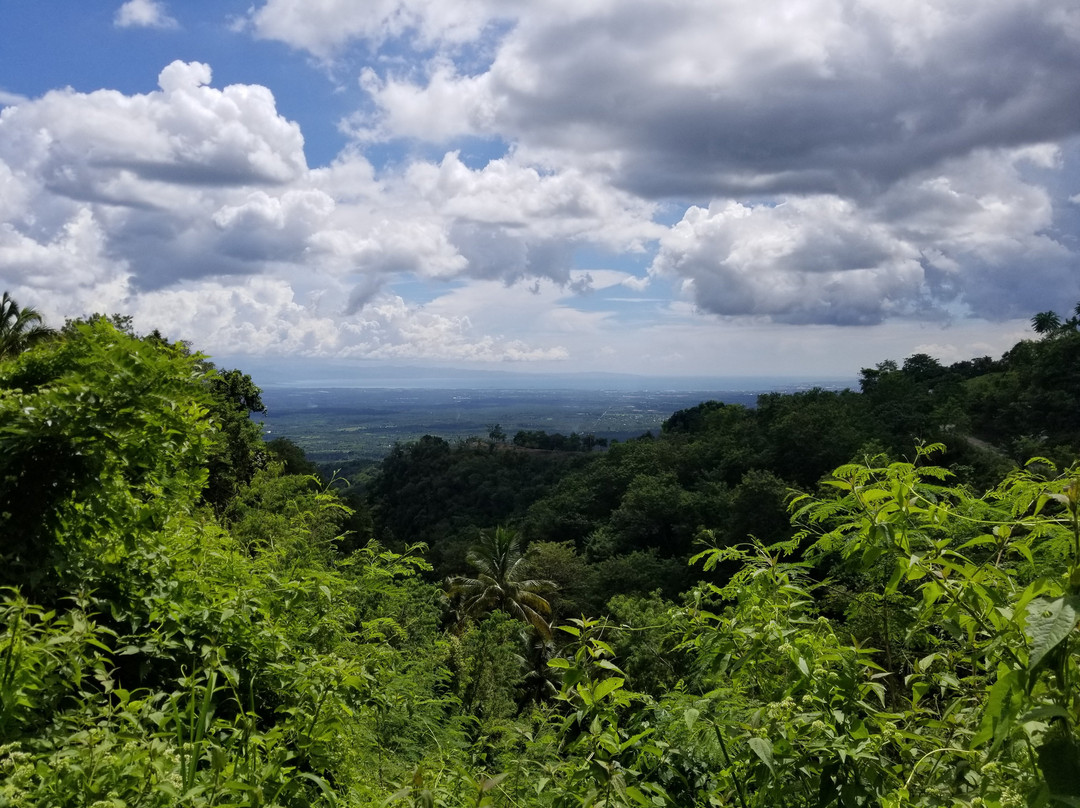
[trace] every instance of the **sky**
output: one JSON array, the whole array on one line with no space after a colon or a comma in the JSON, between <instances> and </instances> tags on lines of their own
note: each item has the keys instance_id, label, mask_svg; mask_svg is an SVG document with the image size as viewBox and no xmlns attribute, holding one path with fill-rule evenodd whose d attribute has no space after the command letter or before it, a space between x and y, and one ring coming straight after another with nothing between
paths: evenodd
<instances>
[{"instance_id":1,"label":"sky","mask_svg":"<svg viewBox=\"0 0 1080 808\"><path fill-rule=\"evenodd\" d=\"M0 286L54 323L94 312L130 314L138 330L154 330L230 361L379 364L659 375L855 375L860 367L925 352L947 363L1001 352L1031 334L1030 316L1051 308L1067 317L1080 298L1080 8L1074 0L521 0L92 0L10 0L0 10Z\"/></svg>"}]
</instances>

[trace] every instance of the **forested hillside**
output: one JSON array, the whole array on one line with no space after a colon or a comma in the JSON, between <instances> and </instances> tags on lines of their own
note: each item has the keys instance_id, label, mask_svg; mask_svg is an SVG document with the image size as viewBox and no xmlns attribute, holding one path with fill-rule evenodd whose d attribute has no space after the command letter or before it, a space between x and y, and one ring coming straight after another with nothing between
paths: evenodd
<instances>
[{"instance_id":1,"label":"forested hillside","mask_svg":"<svg viewBox=\"0 0 1080 808\"><path fill-rule=\"evenodd\" d=\"M317 476L294 444L263 441L249 415L263 406L252 380L156 335L136 336L124 318L88 318L53 332L4 296L0 345L0 806L739 806L1080 805L1080 472L1073 465L1080 442L1080 333L1075 322L1035 318L1042 334L1004 355L946 366L921 355L863 370L861 391L763 395L755 409L708 402L670 416L661 433L587 452L538 448L493 436L453 445L434 435L398 448L351 487Z\"/></svg>"}]
</instances>

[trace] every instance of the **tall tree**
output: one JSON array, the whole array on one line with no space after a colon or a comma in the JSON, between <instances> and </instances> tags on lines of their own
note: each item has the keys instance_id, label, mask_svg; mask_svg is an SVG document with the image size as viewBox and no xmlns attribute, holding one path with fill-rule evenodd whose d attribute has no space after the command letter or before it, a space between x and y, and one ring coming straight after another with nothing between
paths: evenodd
<instances>
[{"instance_id":1,"label":"tall tree","mask_svg":"<svg viewBox=\"0 0 1080 808\"><path fill-rule=\"evenodd\" d=\"M53 335L54 330L44 325L42 317L34 308L20 307L6 290L0 299L0 359L11 358Z\"/></svg>"},{"instance_id":2,"label":"tall tree","mask_svg":"<svg viewBox=\"0 0 1080 808\"><path fill-rule=\"evenodd\" d=\"M468 553L467 560L476 571L476 577L456 576L448 580L448 593L459 600L462 617L476 617L497 609L533 626L544 637L550 639L551 631L548 619L551 613L550 604L540 593L546 589L554 589L553 581L523 578L527 568L517 533L510 528L498 527L494 530L481 532L481 539Z\"/></svg>"},{"instance_id":3,"label":"tall tree","mask_svg":"<svg viewBox=\"0 0 1080 808\"><path fill-rule=\"evenodd\" d=\"M1035 314L1031 320L1032 327L1035 332L1041 335L1051 334L1060 329L1061 325L1060 317L1053 311L1049 310Z\"/></svg>"}]
</instances>

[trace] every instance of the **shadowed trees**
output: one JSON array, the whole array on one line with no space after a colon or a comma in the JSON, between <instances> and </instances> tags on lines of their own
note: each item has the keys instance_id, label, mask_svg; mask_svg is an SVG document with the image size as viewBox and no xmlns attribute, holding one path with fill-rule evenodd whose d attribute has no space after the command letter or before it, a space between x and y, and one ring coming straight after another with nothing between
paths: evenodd
<instances>
[{"instance_id":1,"label":"shadowed trees","mask_svg":"<svg viewBox=\"0 0 1080 808\"><path fill-rule=\"evenodd\" d=\"M208 403L210 416L221 438L208 459L208 482L203 494L205 500L220 512L242 487L251 481L256 472L265 466L269 454L263 440L261 426L250 418L252 413L265 413L266 409L261 399L261 390L248 375L239 370L217 370L210 361L202 360L201 367L206 372L205 383L210 395Z\"/></svg>"}]
</instances>

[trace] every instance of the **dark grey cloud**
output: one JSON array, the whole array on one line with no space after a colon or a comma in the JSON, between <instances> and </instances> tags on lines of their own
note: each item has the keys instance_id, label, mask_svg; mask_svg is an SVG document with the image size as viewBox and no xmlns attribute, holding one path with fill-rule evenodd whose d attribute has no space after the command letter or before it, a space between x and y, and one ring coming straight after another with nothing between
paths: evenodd
<instances>
[{"instance_id":1,"label":"dark grey cloud","mask_svg":"<svg viewBox=\"0 0 1080 808\"><path fill-rule=\"evenodd\" d=\"M576 153L613 152L621 157L612 179L644 195L681 197L820 192L854 194L887 186L901 177L974 150L1057 140L1080 131L1080 41L1052 13L1069 11L1070 3L1052 2L925 5L927 15L942 9L943 19L926 32L880 16L861 3L835 18L837 6L825 7L817 28L797 29L776 21L777 36L729 58L742 28L771 25L767 6L746 12L728 7L714 14L641 2L608 7L604 15L548 21L545 26L524 31L503 50L491 69L491 93L500 103L495 125L527 145ZM717 27L712 49L690 36L694 22ZM530 66L542 66L542 81L522 81L522 72ZM799 37L819 46L801 54Z\"/></svg>"},{"instance_id":2,"label":"dark grey cloud","mask_svg":"<svg viewBox=\"0 0 1080 808\"><path fill-rule=\"evenodd\" d=\"M376 275L368 275L361 278L349 293L349 297L344 312L348 316L353 316L365 308L381 291L384 284L382 278Z\"/></svg>"},{"instance_id":3,"label":"dark grey cloud","mask_svg":"<svg viewBox=\"0 0 1080 808\"><path fill-rule=\"evenodd\" d=\"M462 220L454 223L449 229L450 240L468 263L468 273L471 277L487 280L501 280L509 284L527 278L547 277L563 285L569 283L574 251L574 243L563 240L539 238L522 227Z\"/></svg>"}]
</instances>

